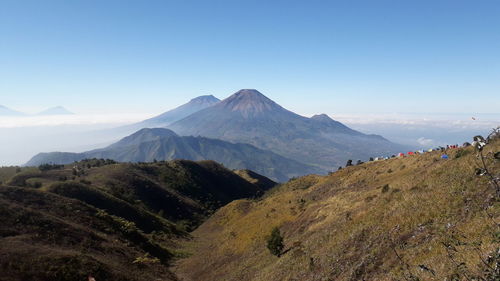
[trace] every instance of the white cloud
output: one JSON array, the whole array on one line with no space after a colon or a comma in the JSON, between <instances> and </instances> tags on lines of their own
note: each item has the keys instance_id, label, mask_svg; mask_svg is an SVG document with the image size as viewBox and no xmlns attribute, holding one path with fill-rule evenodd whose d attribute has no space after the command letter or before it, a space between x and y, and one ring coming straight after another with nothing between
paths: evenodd
<instances>
[{"instance_id":1,"label":"white cloud","mask_svg":"<svg viewBox=\"0 0 500 281\"><path fill-rule=\"evenodd\" d=\"M434 140L432 139L421 137L417 139L417 141L420 145L425 146L429 146L434 144Z\"/></svg>"},{"instance_id":2,"label":"white cloud","mask_svg":"<svg viewBox=\"0 0 500 281\"><path fill-rule=\"evenodd\" d=\"M450 115L435 115L399 114L365 114L355 115L340 114L330 116L336 120L351 125L366 125L373 124L390 126L391 125L406 125L410 127L412 126L454 129L489 129L494 128L500 125L500 115L486 115L473 118L470 116L462 114Z\"/></svg>"},{"instance_id":3,"label":"white cloud","mask_svg":"<svg viewBox=\"0 0 500 281\"><path fill-rule=\"evenodd\" d=\"M152 117L151 114L127 114L104 114L82 115L67 115L45 116L10 117L0 117L0 128L10 128L31 127L50 126L73 125L93 125L112 124L117 125L137 122Z\"/></svg>"}]
</instances>

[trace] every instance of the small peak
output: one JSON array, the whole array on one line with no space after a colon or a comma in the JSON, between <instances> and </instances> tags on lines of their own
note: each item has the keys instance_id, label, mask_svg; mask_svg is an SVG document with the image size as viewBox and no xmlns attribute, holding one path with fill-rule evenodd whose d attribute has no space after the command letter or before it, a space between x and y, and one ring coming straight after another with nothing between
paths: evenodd
<instances>
[{"instance_id":1,"label":"small peak","mask_svg":"<svg viewBox=\"0 0 500 281\"><path fill-rule=\"evenodd\" d=\"M132 134L133 135L137 136L140 135L149 134L151 135L163 137L164 136L177 136L177 134L171 130L170 129L162 128L144 128Z\"/></svg>"},{"instance_id":2,"label":"small peak","mask_svg":"<svg viewBox=\"0 0 500 281\"><path fill-rule=\"evenodd\" d=\"M210 103L216 103L220 101L219 99L212 95L204 95L191 99L190 103L203 103L201 104Z\"/></svg>"},{"instance_id":3,"label":"small peak","mask_svg":"<svg viewBox=\"0 0 500 281\"><path fill-rule=\"evenodd\" d=\"M326 114L318 114L313 116L312 115L311 119L319 121L326 122L335 121Z\"/></svg>"},{"instance_id":4,"label":"small peak","mask_svg":"<svg viewBox=\"0 0 500 281\"><path fill-rule=\"evenodd\" d=\"M257 90L255 89L242 89L238 91L233 95L236 96L246 96L261 97L265 97L264 95Z\"/></svg>"},{"instance_id":5,"label":"small peak","mask_svg":"<svg viewBox=\"0 0 500 281\"><path fill-rule=\"evenodd\" d=\"M257 90L253 89L242 89L237 92L229 97L222 101L221 106L222 106L232 111L239 111L247 115L255 115L255 114L278 109L281 109L281 107L273 101L265 96Z\"/></svg>"},{"instance_id":6,"label":"small peak","mask_svg":"<svg viewBox=\"0 0 500 281\"><path fill-rule=\"evenodd\" d=\"M128 136L123 138L117 142L109 146L111 148L138 144L144 142L157 140L161 138L170 137L174 137L179 136L171 130L163 128L143 128Z\"/></svg>"}]
</instances>

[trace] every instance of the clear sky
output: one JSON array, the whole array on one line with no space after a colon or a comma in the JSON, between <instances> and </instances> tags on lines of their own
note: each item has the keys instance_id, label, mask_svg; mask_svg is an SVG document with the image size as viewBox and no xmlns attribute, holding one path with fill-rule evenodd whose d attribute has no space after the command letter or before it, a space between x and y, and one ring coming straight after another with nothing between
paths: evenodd
<instances>
[{"instance_id":1,"label":"clear sky","mask_svg":"<svg viewBox=\"0 0 500 281\"><path fill-rule=\"evenodd\" d=\"M196 95L212 94L222 99L241 88L256 88L282 105L299 113L310 114L317 112L335 113L380 112L445 112L498 113L500 106L500 1L496 0L401 0L289 1L213 0L207 1L171 0L152 1L102 0L0 0L0 104L24 111L37 111L48 106L63 105L75 112L160 112L185 102Z\"/></svg>"}]
</instances>

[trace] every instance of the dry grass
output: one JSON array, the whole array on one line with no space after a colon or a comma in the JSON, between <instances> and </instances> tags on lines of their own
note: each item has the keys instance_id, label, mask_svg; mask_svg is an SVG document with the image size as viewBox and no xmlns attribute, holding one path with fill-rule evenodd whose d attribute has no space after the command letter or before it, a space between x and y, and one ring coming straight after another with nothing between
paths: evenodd
<instances>
[{"instance_id":1,"label":"dry grass","mask_svg":"<svg viewBox=\"0 0 500 281\"><path fill-rule=\"evenodd\" d=\"M264 280L402 280L410 275L416 276L422 280L449 280L454 273L461 274L460 270L448 256L443 243L456 245L455 261L464 262L467 272L477 273L482 270L480 257L484 258L498 246L498 241L494 241L492 232L498 232L494 222L500 221L500 205L494 198L494 191L486 178L474 175L477 161L472 147L465 153L454 150L449 152L450 160L441 160L439 152L374 162L347 168L325 177L310 176L297 179L277 187L260 201L242 200L233 202L221 209L193 233L194 239L185 245L185 250L193 254L188 258L178 261L175 270L183 280ZM271 255L265 245L265 239L274 226L279 226L284 235L287 252L280 258ZM489 164L494 173L500 173L500 165L497 161ZM499 151L500 142L487 146L486 151ZM469 243L462 246L457 241ZM396 257L395 250L402 260ZM457 159L455 153L461 153Z\"/></svg>"}]
</instances>

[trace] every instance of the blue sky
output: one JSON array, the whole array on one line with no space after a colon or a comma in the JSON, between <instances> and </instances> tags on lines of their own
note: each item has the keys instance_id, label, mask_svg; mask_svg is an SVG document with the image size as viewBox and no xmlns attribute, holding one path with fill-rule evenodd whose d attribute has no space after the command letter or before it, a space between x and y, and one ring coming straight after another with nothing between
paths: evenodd
<instances>
[{"instance_id":1,"label":"blue sky","mask_svg":"<svg viewBox=\"0 0 500 281\"><path fill-rule=\"evenodd\" d=\"M223 98L242 88L256 88L282 105L299 113L310 114L317 112L338 113L440 112L498 113L500 106L500 2L496 0L372 1L252 1L226 0L197 1L55 0L0 0L0 104L26 111L37 111L45 107L63 105L76 112L162 112L199 95L210 94Z\"/></svg>"}]
</instances>

